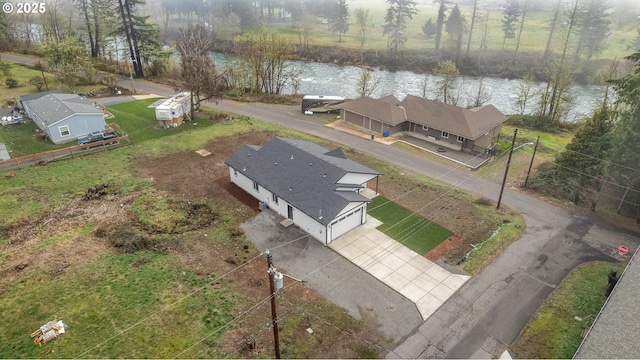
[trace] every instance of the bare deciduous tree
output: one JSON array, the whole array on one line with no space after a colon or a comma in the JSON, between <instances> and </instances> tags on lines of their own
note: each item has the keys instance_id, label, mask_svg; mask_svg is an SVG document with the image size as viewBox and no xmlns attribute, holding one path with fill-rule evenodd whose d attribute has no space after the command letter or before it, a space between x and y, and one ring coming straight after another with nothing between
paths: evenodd
<instances>
[{"instance_id":1,"label":"bare deciduous tree","mask_svg":"<svg viewBox=\"0 0 640 360\"><path fill-rule=\"evenodd\" d=\"M452 61L445 61L443 62L439 62L432 72L441 79L436 80L436 100L449 104L456 104L458 99L455 92L456 86L456 81L460 75L459 71L456 66Z\"/></svg>"},{"instance_id":2,"label":"bare deciduous tree","mask_svg":"<svg viewBox=\"0 0 640 360\"><path fill-rule=\"evenodd\" d=\"M360 96L370 97L380 84L381 80L379 76L375 75L371 70L371 69L366 67L362 67L361 70L360 77L358 81L358 86L357 90Z\"/></svg>"},{"instance_id":3,"label":"bare deciduous tree","mask_svg":"<svg viewBox=\"0 0 640 360\"><path fill-rule=\"evenodd\" d=\"M180 38L176 46L181 58L181 88L191 91L191 119L193 117L195 109L199 108L201 101L214 97L219 95L221 88L219 77L209 53L214 44L214 40L211 34L199 24L195 26L191 26L185 30L180 30Z\"/></svg>"}]
</instances>

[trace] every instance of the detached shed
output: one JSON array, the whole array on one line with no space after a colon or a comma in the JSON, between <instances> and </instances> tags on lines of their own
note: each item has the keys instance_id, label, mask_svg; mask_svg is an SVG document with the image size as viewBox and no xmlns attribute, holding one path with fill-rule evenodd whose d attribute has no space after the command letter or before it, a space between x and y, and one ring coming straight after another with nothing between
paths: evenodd
<instances>
[{"instance_id":1,"label":"detached shed","mask_svg":"<svg viewBox=\"0 0 640 360\"><path fill-rule=\"evenodd\" d=\"M158 120L158 126L163 127L176 127L180 125L185 121L190 120L191 105L190 92L182 92L171 97L158 104L156 101L151 107L155 106L156 119Z\"/></svg>"}]
</instances>

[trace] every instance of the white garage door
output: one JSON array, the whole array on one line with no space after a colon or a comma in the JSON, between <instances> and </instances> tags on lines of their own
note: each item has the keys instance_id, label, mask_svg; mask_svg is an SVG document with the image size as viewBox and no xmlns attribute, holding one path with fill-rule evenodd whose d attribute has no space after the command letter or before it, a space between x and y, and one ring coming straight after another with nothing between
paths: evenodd
<instances>
[{"instance_id":1,"label":"white garage door","mask_svg":"<svg viewBox=\"0 0 640 360\"><path fill-rule=\"evenodd\" d=\"M342 216L335 221L331 223L331 241L355 227L361 224L362 212L361 214L362 208L359 208L354 211L346 215Z\"/></svg>"}]
</instances>

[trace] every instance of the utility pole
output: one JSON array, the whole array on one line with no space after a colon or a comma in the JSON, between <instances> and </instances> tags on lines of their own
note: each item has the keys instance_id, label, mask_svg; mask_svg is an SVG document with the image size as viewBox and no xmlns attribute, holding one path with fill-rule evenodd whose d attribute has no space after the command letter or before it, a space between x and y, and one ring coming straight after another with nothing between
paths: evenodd
<instances>
[{"instance_id":1,"label":"utility pole","mask_svg":"<svg viewBox=\"0 0 640 360\"><path fill-rule=\"evenodd\" d=\"M498 200L496 209L500 209L501 202L505 185L506 183L508 172L512 156L512 154L514 150L514 146L518 130L517 127L514 131L514 133L510 150L507 163L505 169L504 177L503 180Z\"/></svg>"},{"instance_id":2,"label":"utility pole","mask_svg":"<svg viewBox=\"0 0 640 360\"><path fill-rule=\"evenodd\" d=\"M49 89L46 77L45 76L42 64L41 63L39 59L36 66L40 69L43 80L44 83L47 91L49 91Z\"/></svg>"},{"instance_id":3,"label":"utility pole","mask_svg":"<svg viewBox=\"0 0 640 360\"><path fill-rule=\"evenodd\" d=\"M279 283L278 289L282 287L283 282L283 278L282 274L276 272L276 270L273 266L272 261L272 256L268 250L266 250L266 254L268 263L268 270L270 287L271 297L271 303L272 323L274 339L275 353L275 358L280 359L281 357L279 344L278 327L278 321L276 311L276 303L275 298L277 289L276 288L275 279L273 278L278 277Z\"/></svg>"},{"instance_id":4,"label":"utility pole","mask_svg":"<svg viewBox=\"0 0 640 360\"><path fill-rule=\"evenodd\" d=\"M525 181L524 186L526 189L532 167L536 153L539 142L540 136L538 136L536 142L530 164Z\"/></svg>"}]
</instances>

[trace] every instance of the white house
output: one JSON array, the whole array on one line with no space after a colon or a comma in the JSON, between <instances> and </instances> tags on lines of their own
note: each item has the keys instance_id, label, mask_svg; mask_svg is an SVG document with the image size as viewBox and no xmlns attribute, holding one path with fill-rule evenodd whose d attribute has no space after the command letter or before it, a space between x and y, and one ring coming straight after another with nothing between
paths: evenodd
<instances>
[{"instance_id":1,"label":"white house","mask_svg":"<svg viewBox=\"0 0 640 360\"><path fill-rule=\"evenodd\" d=\"M275 137L263 146L245 145L225 161L229 168L231 181L279 214L292 220L292 222L318 240L327 245L334 239L366 221L367 204L370 200L359 193L366 188L367 182L378 177L380 173L346 158L345 154L338 148L330 151L311 142Z\"/></svg>"}]
</instances>

